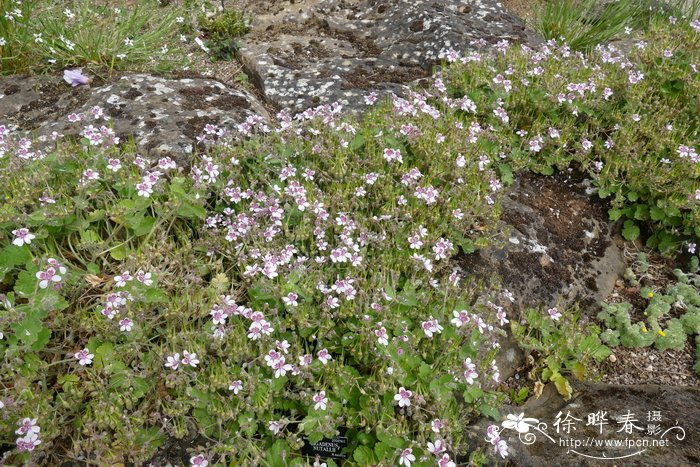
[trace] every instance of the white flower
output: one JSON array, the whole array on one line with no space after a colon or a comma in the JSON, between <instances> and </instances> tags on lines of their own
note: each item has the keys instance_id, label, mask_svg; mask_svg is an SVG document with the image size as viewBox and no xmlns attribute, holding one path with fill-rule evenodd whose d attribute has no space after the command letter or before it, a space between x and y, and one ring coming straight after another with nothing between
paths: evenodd
<instances>
[{"instance_id":1,"label":"white flower","mask_svg":"<svg viewBox=\"0 0 700 467\"><path fill-rule=\"evenodd\" d=\"M243 387L243 384L241 380L236 380L232 382L231 382L229 386L229 390L233 391L236 396L242 389Z\"/></svg>"},{"instance_id":2,"label":"white flower","mask_svg":"<svg viewBox=\"0 0 700 467\"><path fill-rule=\"evenodd\" d=\"M325 348L318 352L317 357L324 365L327 364L328 361L332 359L332 357L327 350Z\"/></svg>"},{"instance_id":3,"label":"white flower","mask_svg":"<svg viewBox=\"0 0 700 467\"><path fill-rule=\"evenodd\" d=\"M90 365L91 364L94 357L94 354L89 353L89 349L85 348L84 349L78 352L74 355L75 358L79 360L79 364L82 366Z\"/></svg>"},{"instance_id":4,"label":"white flower","mask_svg":"<svg viewBox=\"0 0 700 467\"><path fill-rule=\"evenodd\" d=\"M280 432L281 428L281 426L280 422L276 421L270 421L268 427L271 432L275 435L276 435Z\"/></svg>"},{"instance_id":5,"label":"white flower","mask_svg":"<svg viewBox=\"0 0 700 467\"><path fill-rule=\"evenodd\" d=\"M397 394L395 394L394 398L398 403L399 407L405 407L410 406L410 398L412 395L412 391L407 390L401 386Z\"/></svg>"},{"instance_id":6,"label":"white flower","mask_svg":"<svg viewBox=\"0 0 700 467\"><path fill-rule=\"evenodd\" d=\"M125 332L129 332L132 330L133 326L133 322L130 318L125 318L119 321L120 328L120 331Z\"/></svg>"},{"instance_id":7,"label":"white flower","mask_svg":"<svg viewBox=\"0 0 700 467\"><path fill-rule=\"evenodd\" d=\"M167 357L167 361L165 364L165 366L170 368L174 370L177 370L180 364L180 354L178 353L173 354L175 355L169 356Z\"/></svg>"},{"instance_id":8,"label":"white flower","mask_svg":"<svg viewBox=\"0 0 700 467\"><path fill-rule=\"evenodd\" d=\"M321 391L313 396L313 401L315 402L314 409L317 410L326 410L327 406L328 399L325 395L325 391Z\"/></svg>"},{"instance_id":9,"label":"white flower","mask_svg":"<svg viewBox=\"0 0 700 467\"><path fill-rule=\"evenodd\" d=\"M30 244L31 242L36 236L30 232L27 228L21 228L13 231L12 230L12 234L16 237L12 243L17 246L22 246L25 244Z\"/></svg>"},{"instance_id":10,"label":"white flower","mask_svg":"<svg viewBox=\"0 0 700 467\"><path fill-rule=\"evenodd\" d=\"M402 465L406 467L410 467L412 462L416 461L416 457L412 454L412 449L408 448L402 451L400 455L399 463L400 467Z\"/></svg>"}]
</instances>

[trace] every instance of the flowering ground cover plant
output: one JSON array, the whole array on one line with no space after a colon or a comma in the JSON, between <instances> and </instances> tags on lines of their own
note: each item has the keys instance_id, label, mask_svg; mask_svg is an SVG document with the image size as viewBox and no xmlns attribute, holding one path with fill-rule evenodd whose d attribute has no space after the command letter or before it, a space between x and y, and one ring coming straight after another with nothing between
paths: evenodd
<instances>
[{"instance_id":1,"label":"flowering ground cover plant","mask_svg":"<svg viewBox=\"0 0 700 467\"><path fill-rule=\"evenodd\" d=\"M83 136L77 143L59 137L47 149L0 126L0 286L1 426L5 463L120 462L146 463L168 439L190 439L191 465L307 465L300 447L344 432L349 441L344 454L356 465L453 465L482 457L468 450L466 427L475 417L494 416L506 397L495 361L499 338L519 318L506 311L515 291L489 289L455 269L452 256L484 247L495 234L501 196L515 172L528 168L545 174L572 166L589 173L602 196L614 195L614 216L655 223L652 238L669 249L696 240L699 209L697 117L700 23L677 20L673 30L659 25L628 55L603 47L586 56L552 40L535 51L498 44L496 55L444 51L448 65L429 87L379 104L368 94L368 110L360 122L344 115L339 105L322 106L293 116L280 112L274 125L252 117L238 128L250 138L242 143L229 140L224 129L208 124L198 139L206 147L188 169L167 158L150 161L112 133L101 109L69 117ZM539 310L541 334L556 335L558 323L571 323L570 310ZM507 456L507 444L492 430L484 434L495 456ZM624 228L629 238L639 235L632 222Z\"/></svg>"}]
</instances>

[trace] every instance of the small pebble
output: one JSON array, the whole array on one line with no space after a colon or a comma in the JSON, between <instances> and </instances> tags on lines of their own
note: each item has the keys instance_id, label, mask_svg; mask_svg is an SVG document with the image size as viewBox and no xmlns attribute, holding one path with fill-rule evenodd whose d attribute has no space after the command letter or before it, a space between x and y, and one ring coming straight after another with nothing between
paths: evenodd
<instances>
[{"instance_id":1,"label":"small pebble","mask_svg":"<svg viewBox=\"0 0 700 467\"><path fill-rule=\"evenodd\" d=\"M608 358L608 359L611 363L615 363L617 361L617 357L613 354L611 354Z\"/></svg>"}]
</instances>

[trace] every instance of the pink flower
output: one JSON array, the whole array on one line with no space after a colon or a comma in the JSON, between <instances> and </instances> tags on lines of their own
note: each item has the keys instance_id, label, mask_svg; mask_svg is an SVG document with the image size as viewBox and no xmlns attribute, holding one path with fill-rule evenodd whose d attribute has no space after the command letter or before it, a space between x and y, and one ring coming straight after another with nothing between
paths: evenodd
<instances>
[{"instance_id":1,"label":"pink flower","mask_svg":"<svg viewBox=\"0 0 700 467\"><path fill-rule=\"evenodd\" d=\"M429 320L421 323L421 327L428 338L432 338L434 333L441 333L443 326L439 325L438 320L430 316Z\"/></svg>"},{"instance_id":2,"label":"pink flower","mask_svg":"<svg viewBox=\"0 0 700 467\"><path fill-rule=\"evenodd\" d=\"M13 231L12 230L12 234L16 237L12 243L17 246L21 247L25 244L30 244L31 242L36 236L30 232L27 228L21 228Z\"/></svg>"},{"instance_id":3,"label":"pink flower","mask_svg":"<svg viewBox=\"0 0 700 467\"><path fill-rule=\"evenodd\" d=\"M129 332L131 331L133 326L133 322L130 318L125 318L119 321L120 328L120 331L125 332Z\"/></svg>"},{"instance_id":4,"label":"pink flower","mask_svg":"<svg viewBox=\"0 0 700 467\"><path fill-rule=\"evenodd\" d=\"M324 348L318 352L317 357L324 365L328 363L328 361L332 359L332 357L327 350L327 349Z\"/></svg>"},{"instance_id":5,"label":"pink flower","mask_svg":"<svg viewBox=\"0 0 700 467\"><path fill-rule=\"evenodd\" d=\"M120 275L115 276L114 279L115 283L115 287L123 287L127 284L126 283L132 280L133 276L130 275L129 271L125 271Z\"/></svg>"},{"instance_id":6,"label":"pink flower","mask_svg":"<svg viewBox=\"0 0 700 467\"><path fill-rule=\"evenodd\" d=\"M174 370L177 370L181 362L180 361L180 354L178 353L173 354L175 355L169 356L167 358L167 362L166 360L165 366L170 368Z\"/></svg>"},{"instance_id":7,"label":"pink flower","mask_svg":"<svg viewBox=\"0 0 700 467\"><path fill-rule=\"evenodd\" d=\"M315 404L314 407L315 410L324 410L328 407L327 406L328 399L325 394L325 391L322 391L312 397Z\"/></svg>"},{"instance_id":8,"label":"pink flower","mask_svg":"<svg viewBox=\"0 0 700 467\"><path fill-rule=\"evenodd\" d=\"M416 461L416 457L412 454L412 449L408 448L402 451L400 455L399 462L400 467L402 465L406 467L410 467L412 462Z\"/></svg>"},{"instance_id":9,"label":"pink flower","mask_svg":"<svg viewBox=\"0 0 700 467\"><path fill-rule=\"evenodd\" d=\"M43 289L47 288L50 282L61 282L61 276L57 275L55 270L53 267L49 267L46 271L40 271L36 273L36 277L40 280L39 287Z\"/></svg>"},{"instance_id":10,"label":"pink flower","mask_svg":"<svg viewBox=\"0 0 700 467\"><path fill-rule=\"evenodd\" d=\"M466 358L464 362L465 371L464 372L464 376L467 381L470 385L474 383L475 378L477 378L478 374L476 371L476 364L472 363L471 358Z\"/></svg>"},{"instance_id":11,"label":"pink flower","mask_svg":"<svg viewBox=\"0 0 700 467\"><path fill-rule=\"evenodd\" d=\"M17 423L21 426L14 432L20 435L24 435L28 433L40 433L40 428L37 424L37 419L24 418L24 419Z\"/></svg>"},{"instance_id":12,"label":"pink flower","mask_svg":"<svg viewBox=\"0 0 700 467\"><path fill-rule=\"evenodd\" d=\"M556 321L560 319L562 315L556 307L555 307L548 309L548 313L550 317L553 321Z\"/></svg>"},{"instance_id":13,"label":"pink flower","mask_svg":"<svg viewBox=\"0 0 700 467\"><path fill-rule=\"evenodd\" d=\"M269 430L274 434L272 435L277 435L281 430L281 423L277 421L270 421L268 426Z\"/></svg>"},{"instance_id":14,"label":"pink flower","mask_svg":"<svg viewBox=\"0 0 700 467\"><path fill-rule=\"evenodd\" d=\"M16 442L19 452L29 451L33 451L41 442L36 433L28 433L25 437L17 439Z\"/></svg>"},{"instance_id":15,"label":"pink flower","mask_svg":"<svg viewBox=\"0 0 700 467\"><path fill-rule=\"evenodd\" d=\"M445 443L440 439L436 439L434 443L430 442L428 442L428 444L427 448L429 452L435 455L438 455L447 450L447 447Z\"/></svg>"},{"instance_id":16,"label":"pink flower","mask_svg":"<svg viewBox=\"0 0 700 467\"><path fill-rule=\"evenodd\" d=\"M289 293L287 296L282 298L283 303L287 306L295 307L298 306L298 301L297 303L298 295L295 293Z\"/></svg>"},{"instance_id":17,"label":"pink flower","mask_svg":"<svg viewBox=\"0 0 700 467\"><path fill-rule=\"evenodd\" d=\"M74 354L74 357L79 360L79 364L82 366L90 365L91 364L95 354L91 354L87 348L85 348Z\"/></svg>"},{"instance_id":18,"label":"pink flower","mask_svg":"<svg viewBox=\"0 0 700 467\"><path fill-rule=\"evenodd\" d=\"M396 393L393 400L398 401L398 405L401 407L405 407L410 406L410 398L412 395L412 391L407 390L401 386L397 394Z\"/></svg>"},{"instance_id":19,"label":"pink flower","mask_svg":"<svg viewBox=\"0 0 700 467\"><path fill-rule=\"evenodd\" d=\"M385 148L383 152L383 158L389 162L398 161L399 163L403 163L403 161L400 149Z\"/></svg>"},{"instance_id":20,"label":"pink flower","mask_svg":"<svg viewBox=\"0 0 700 467\"><path fill-rule=\"evenodd\" d=\"M181 361L182 365L189 365L194 368L200 362L197 358L196 353L191 354L187 351L183 351L183 357Z\"/></svg>"},{"instance_id":21,"label":"pink flower","mask_svg":"<svg viewBox=\"0 0 700 467\"><path fill-rule=\"evenodd\" d=\"M229 390L233 391L236 396L242 389L243 387L243 384L241 380L236 380L232 382L231 382L229 386Z\"/></svg>"},{"instance_id":22,"label":"pink flower","mask_svg":"<svg viewBox=\"0 0 700 467\"><path fill-rule=\"evenodd\" d=\"M438 461L438 466L441 467L456 467L456 464L450 459L449 455L445 453Z\"/></svg>"},{"instance_id":23,"label":"pink flower","mask_svg":"<svg viewBox=\"0 0 700 467\"><path fill-rule=\"evenodd\" d=\"M304 355L299 357L299 365L302 366L309 366L311 363L313 358L311 354L306 354Z\"/></svg>"},{"instance_id":24,"label":"pink flower","mask_svg":"<svg viewBox=\"0 0 700 467\"><path fill-rule=\"evenodd\" d=\"M199 454L199 455L191 457L190 460L190 465L198 467L205 467L208 465L208 461L205 458L203 454Z\"/></svg>"},{"instance_id":25,"label":"pink flower","mask_svg":"<svg viewBox=\"0 0 700 467\"><path fill-rule=\"evenodd\" d=\"M388 337L386 329L382 326L381 328L374 331L375 336L379 339L378 340L379 344L386 346L388 345Z\"/></svg>"}]
</instances>

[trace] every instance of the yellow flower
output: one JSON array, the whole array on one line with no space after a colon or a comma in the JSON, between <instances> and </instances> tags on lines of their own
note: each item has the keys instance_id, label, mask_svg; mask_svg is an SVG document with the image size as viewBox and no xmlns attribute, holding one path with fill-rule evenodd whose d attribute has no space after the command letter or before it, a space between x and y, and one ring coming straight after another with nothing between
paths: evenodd
<instances>
[{"instance_id":1,"label":"yellow flower","mask_svg":"<svg viewBox=\"0 0 700 467\"><path fill-rule=\"evenodd\" d=\"M654 297L654 293L651 291L647 293L647 297L651 299L652 298Z\"/></svg>"},{"instance_id":2,"label":"yellow flower","mask_svg":"<svg viewBox=\"0 0 700 467\"><path fill-rule=\"evenodd\" d=\"M645 325L642 325L641 327L641 331L645 333L648 332L648 331Z\"/></svg>"},{"instance_id":3,"label":"yellow flower","mask_svg":"<svg viewBox=\"0 0 700 467\"><path fill-rule=\"evenodd\" d=\"M657 331L660 336L665 337L666 335L664 331L663 330L659 330Z\"/></svg>"}]
</instances>

